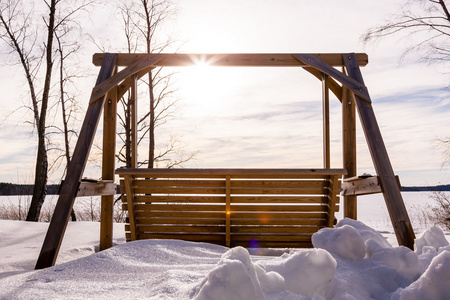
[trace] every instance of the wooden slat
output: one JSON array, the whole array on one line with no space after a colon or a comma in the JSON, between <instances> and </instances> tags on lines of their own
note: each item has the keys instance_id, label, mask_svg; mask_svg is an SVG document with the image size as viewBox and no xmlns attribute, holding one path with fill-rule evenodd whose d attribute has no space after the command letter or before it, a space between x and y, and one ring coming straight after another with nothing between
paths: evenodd
<instances>
[{"instance_id":1,"label":"wooden slat","mask_svg":"<svg viewBox=\"0 0 450 300\"><path fill-rule=\"evenodd\" d=\"M274 179L278 178L285 179L302 178L306 179L323 178L327 179L332 175L336 175L340 176L346 173L345 169L191 169L187 168L179 169L160 169L120 168L116 170L116 174L121 175L132 174L137 178L218 178L223 178L225 174L229 174L233 178L255 178Z\"/></svg>"},{"instance_id":2,"label":"wooden slat","mask_svg":"<svg viewBox=\"0 0 450 300\"><path fill-rule=\"evenodd\" d=\"M213 226L215 225L207 226L202 226L198 225L194 226L185 226L167 225L163 226L153 225L145 225L141 224L137 226L137 230L141 233L151 233L149 232L158 233L173 233L177 232L184 233L195 233L195 232L208 234L209 233L214 233L221 232L225 233L225 226Z\"/></svg>"},{"instance_id":3,"label":"wooden slat","mask_svg":"<svg viewBox=\"0 0 450 300\"><path fill-rule=\"evenodd\" d=\"M231 209L231 214L234 214L236 212L245 212L243 211L249 212L253 211L264 212L296 212L294 211L303 212L317 211L319 212L323 211L327 211L328 207L327 205L322 205L317 205L233 205Z\"/></svg>"},{"instance_id":4,"label":"wooden slat","mask_svg":"<svg viewBox=\"0 0 450 300\"><path fill-rule=\"evenodd\" d=\"M231 206L231 215L240 212L315 212L322 212L328 210L328 205L320 205L322 204L314 205L248 205L242 204L244 205L235 205ZM226 213L226 208L225 204L210 205L204 204L134 204L134 209L136 212L141 211L177 211L218 212Z\"/></svg>"},{"instance_id":5,"label":"wooden slat","mask_svg":"<svg viewBox=\"0 0 450 300\"><path fill-rule=\"evenodd\" d=\"M280 203L278 204L287 203L326 203L329 201L327 196L320 195L312 196L280 196L266 195L264 196L237 196L231 197L231 203L235 204L242 203ZM135 198L135 203L153 203L157 202L162 203L225 203L225 196L174 196L170 195L154 196L141 196L137 195ZM126 202L126 196L123 196L121 201Z\"/></svg>"},{"instance_id":6,"label":"wooden slat","mask_svg":"<svg viewBox=\"0 0 450 300\"><path fill-rule=\"evenodd\" d=\"M135 187L133 191L137 194L221 194L225 195L225 188L214 188L192 187L157 187Z\"/></svg>"},{"instance_id":7,"label":"wooden slat","mask_svg":"<svg viewBox=\"0 0 450 300\"><path fill-rule=\"evenodd\" d=\"M312 248L313 246L311 241L305 241L283 242L282 241L276 242L259 242L255 241L251 240L253 241L233 241L231 245L231 247L235 247L240 246L252 249L253 248Z\"/></svg>"},{"instance_id":8,"label":"wooden slat","mask_svg":"<svg viewBox=\"0 0 450 300\"><path fill-rule=\"evenodd\" d=\"M299 218L303 219L304 218L326 218L327 214L325 211L321 212L313 212L300 211L296 212L233 212L231 216L232 220L240 218L254 218L263 220L267 220L268 223L272 219L282 219Z\"/></svg>"},{"instance_id":9,"label":"wooden slat","mask_svg":"<svg viewBox=\"0 0 450 300\"><path fill-rule=\"evenodd\" d=\"M176 66L193 66L200 62L207 63L212 66L250 66L254 67L259 66L281 66L285 67L290 66L307 66L292 57L293 54L283 53L247 53L241 54L237 53L217 54L205 54L171 53L153 54L119 53L117 62L118 66L127 66L141 59L158 57L162 58L152 65L159 67ZM343 66L342 53L320 53L314 55L328 64L332 66ZM356 53L359 65L364 67L368 62L368 56L364 53ZM104 53L97 53L93 55L93 64L99 67L105 55Z\"/></svg>"},{"instance_id":10,"label":"wooden slat","mask_svg":"<svg viewBox=\"0 0 450 300\"><path fill-rule=\"evenodd\" d=\"M138 224L146 224L150 225L152 224L156 225L169 224L179 225L183 224L198 225L226 225L226 219L208 218L175 218L177 217L169 218L157 218L154 217L150 218L137 218ZM230 223L234 226L239 225L293 225L291 226L300 225L313 225L322 227L326 226L326 219L300 219L296 218L292 219L272 219L268 222L260 219L238 219L234 218Z\"/></svg>"},{"instance_id":11,"label":"wooden slat","mask_svg":"<svg viewBox=\"0 0 450 300\"><path fill-rule=\"evenodd\" d=\"M231 188L248 188L252 187L277 188L314 188L327 187L330 185L328 180L260 180L231 180ZM225 180L166 180L162 179L154 180L137 179L135 182L135 187L225 187Z\"/></svg>"},{"instance_id":12,"label":"wooden slat","mask_svg":"<svg viewBox=\"0 0 450 300\"><path fill-rule=\"evenodd\" d=\"M147 211L137 211L136 213L136 217L138 218L155 217L167 217L171 218L173 217L196 218L209 218L224 219L225 221L225 215L223 211L211 212L202 212L180 211L153 211L155 212Z\"/></svg>"},{"instance_id":13,"label":"wooden slat","mask_svg":"<svg viewBox=\"0 0 450 300\"><path fill-rule=\"evenodd\" d=\"M231 197L231 203L235 204L240 203L299 203L297 204L306 203L328 203L328 197L320 195L314 196L305 196L301 195L297 196L276 196L270 195L268 196L235 196Z\"/></svg>"},{"instance_id":14,"label":"wooden slat","mask_svg":"<svg viewBox=\"0 0 450 300\"><path fill-rule=\"evenodd\" d=\"M298 212L234 212L231 216L231 220L242 218L247 218L264 219L269 221L271 219L283 219L298 218L302 219L311 218L326 218L327 212L310 212L300 211ZM135 214L137 218L146 217L174 217L197 218L219 218L217 219L225 218L223 211L211 212L202 212L180 211L137 211Z\"/></svg>"},{"instance_id":15,"label":"wooden slat","mask_svg":"<svg viewBox=\"0 0 450 300\"><path fill-rule=\"evenodd\" d=\"M292 194L304 194L313 194L311 195L318 194L325 194L328 192L323 188L278 188L275 187L271 188L232 188L232 194L236 195L237 194Z\"/></svg>"},{"instance_id":16,"label":"wooden slat","mask_svg":"<svg viewBox=\"0 0 450 300\"><path fill-rule=\"evenodd\" d=\"M192 204L135 204L134 208L136 212L139 211L192 211L201 212L199 211L216 212L214 211L225 213L225 204L212 205Z\"/></svg>"},{"instance_id":17,"label":"wooden slat","mask_svg":"<svg viewBox=\"0 0 450 300\"><path fill-rule=\"evenodd\" d=\"M135 187L133 191L137 194L221 194L225 195L225 187L223 188L189 187ZM277 188L273 187L271 188L232 188L230 192L234 195L239 194L247 195L254 194L272 194L276 195L283 194L301 194L322 195L328 192L323 188Z\"/></svg>"},{"instance_id":18,"label":"wooden slat","mask_svg":"<svg viewBox=\"0 0 450 300\"><path fill-rule=\"evenodd\" d=\"M292 219L272 219L268 221L267 220L255 219L238 219L234 218L232 221L232 226L239 225L314 225L322 227L326 227L326 219L300 219L296 218Z\"/></svg>"},{"instance_id":19,"label":"wooden slat","mask_svg":"<svg viewBox=\"0 0 450 300\"><path fill-rule=\"evenodd\" d=\"M135 204L140 202L145 203L153 203L157 202L168 203L225 203L225 196L178 196L166 195L168 196L162 195L164 196L135 196Z\"/></svg>"},{"instance_id":20,"label":"wooden slat","mask_svg":"<svg viewBox=\"0 0 450 300\"><path fill-rule=\"evenodd\" d=\"M226 225L226 223L225 216L223 219L209 218L156 218L152 217L154 218L139 218L137 219L139 223L140 224L144 225L146 224L150 225L152 224L156 225L169 224L183 224L200 225L204 224L205 225Z\"/></svg>"},{"instance_id":21,"label":"wooden slat","mask_svg":"<svg viewBox=\"0 0 450 300\"><path fill-rule=\"evenodd\" d=\"M231 233L252 233L256 234L273 233L298 234L296 233L314 233L325 226L320 227L312 226L311 227L305 226L267 226L260 226L256 227L252 226L231 226Z\"/></svg>"},{"instance_id":22,"label":"wooden slat","mask_svg":"<svg viewBox=\"0 0 450 300\"><path fill-rule=\"evenodd\" d=\"M304 234L295 235L293 234L285 235L267 234L269 235L255 234L235 234L232 236L232 240L235 241L249 241L251 240L259 242L271 242L280 241L287 242L310 241L311 239L312 234L308 234L306 233Z\"/></svg>"},{"instance_id":23,"label":"wooden slat","mask_svg":"<svg viewBox=\"0 0 450 300\"><path fill-rule=\"evenodd\" d=\"M160 179L156 180L152 180L138 179L135 182L135 186L140 187L220 187L225 188L225 180L173 180L175 179L169 180Z\"/></svg>"},{"instance_id":24,"label":"wooden slat","mask_svg":"<svg viewBox=\"0 0 450 300\"><path fill-rule=\"evenodd\" d=\"M251 187L278 188L314 188L329 187L329 180L234 180L230 182L232 188L247 188Z\"/></svg>"},{"instance_id":25,"label":"wooden slat","mask_svg":"<svg viewBox=\"0 0 450 300\"><path fill-rule=\"evenodd\" d=\"M209 242L220 242L223 246L225 238L225 234L191 234L193 233L187 234L164 234L146 233L142 233L142 238L145 239L181 239L190 241Z\"/></svg>"}]
</instances>

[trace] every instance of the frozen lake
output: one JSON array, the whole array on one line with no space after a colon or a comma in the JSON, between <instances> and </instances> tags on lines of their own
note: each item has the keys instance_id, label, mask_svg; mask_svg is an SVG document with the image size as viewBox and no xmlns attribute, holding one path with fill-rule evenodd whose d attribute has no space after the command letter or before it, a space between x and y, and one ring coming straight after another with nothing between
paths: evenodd
<instances>
[{"instance_id":1,"label":"frozen lake","mask_svg":"<svg viewBox=\"0 0 450 300\"><path fill-rule=\"evenodd\" d=\"M391 224L385 202L382 194L373 194L373 195L358 196L358 219L368 225L380 231L394 232ZM424 215L429 210L436 205L432 197L432 192L401 192L414 229L417 232L422 231L430 226ZM82 197L75 200L75 209L79 211L90 211L99 210L100 206L100 197ZM32 196L0 196L0 209L13 205L27 205ZM57 195L50 195L44 204L43 211L52 211L57 199ZM338 220L343 219L343 209L341 200L340 211L335 214Z\"/></svg>"}]
</instances>

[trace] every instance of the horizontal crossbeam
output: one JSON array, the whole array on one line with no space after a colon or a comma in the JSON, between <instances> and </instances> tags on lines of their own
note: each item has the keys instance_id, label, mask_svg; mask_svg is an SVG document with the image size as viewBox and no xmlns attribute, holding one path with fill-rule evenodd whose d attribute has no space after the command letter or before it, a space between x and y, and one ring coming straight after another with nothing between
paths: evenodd
<instances>
[{"instance_id":1,"label":"horizontal crossbeam","mask_svg":"<svg viewBox=\"0 0 450 300\"><path fill-rule=\"evenodd\" d=\"M214 66L249 67L290 67L304 67L308 66L292 56L297 53L252 53L238 54L234 53L226 54L198 54L176 53L142 54L129 53L117 53L117 66L128 66L145 57L160 56L164 58L153 64L154 66L161 67L165 67L169 66L174 67L190 66L202 63ZM344 66L342 53L322 53L313 55L329 65L336 67L340 67ZM365 53L355 53L359 66L365 66L368 62L368 55ZM106 53L97 53L93 55L93 65L100 66Z\"/></svg>"}]
</instances>

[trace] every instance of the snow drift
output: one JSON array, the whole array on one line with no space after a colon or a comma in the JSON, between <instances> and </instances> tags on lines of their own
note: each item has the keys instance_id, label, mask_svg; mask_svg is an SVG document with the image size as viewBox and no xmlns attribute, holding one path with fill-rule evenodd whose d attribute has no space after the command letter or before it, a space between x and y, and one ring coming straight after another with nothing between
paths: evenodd
<instances>
[{"instance_id":1,"label":"snow drift","mask_svg":"<svg viewBox=\"0 0 450 300\"><path fill-rule=\"evenodd\" d=\"M313 236L314 249L291 249L279 256L250 255L248 250L242 247L228 248L209 244L170 240L146 240L118 245L113 248L43 270L29 272L0 279L0 299L94 298L98 299L115 298L138 299L244 299L268 299L335 299L448 299L450 292L450 246L442 231L436 227L430 228L417 239L415 252L403 247L394 247L378 232L358 221L343 219L333 228L322 229Z\"/></svg>"}]
</instances>

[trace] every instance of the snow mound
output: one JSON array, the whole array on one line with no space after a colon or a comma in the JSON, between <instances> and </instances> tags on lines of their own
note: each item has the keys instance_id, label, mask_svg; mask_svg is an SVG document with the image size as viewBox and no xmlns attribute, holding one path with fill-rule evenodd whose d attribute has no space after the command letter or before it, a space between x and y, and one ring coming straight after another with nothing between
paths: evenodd
<instances>
[{"instance_id":1,"label":"snow mound","mask_svg":"<svg viewBox=\"0 0 450 300\"><path fill-rule=\"evenodd\" d=\"M212 270L194 291L196 300L217 299L257 300L265 299L265 294L271 294L283 292L286 288L286 293L312 297L318 290L323 289L334 277L336 270L336 261L327 251L320 249L294 251L269 261L253 262L247 250L241 247L236 247L223 254L216 268Z\"/></svg>"},{"instance_id":2,"label":"snow mound","mask_svg":"<svg viewBox=\"0 0 450 300\"><path fill-rule=\"evenodd\" d=\"M142 240L119 245L112 248L42 270L18 273L7 265L14 259L31 260L29 255L21 256L29 243L28 236L19 236L15 239L10 238L0 245L0 276L0 299L159 299L194 299L198 300L217 299L295 300L302 299L314 300L387 299L395 300L416 299L450 299L450 245L442 239L443 233L439 228L432 228L417 240L416 252L404 247L392 247L379 233L360 222L344 219L334 228L324 229L313 235L314 245L319 248L307 249L272 249L264 255L250 255L247 249L240 247L230 248L204 243L196 243L177 240ZM81 247L67 248L63 256L67 259L83 249L92 250L87 242ZM0 238L8 228L9 222L3 222L0 228ZM71 227L75 236L77 230L86 230L87 225ZM269 256L268 253L277 253L282 250L288 252L277 256ZM12 255L13 247L18 255ZM19 245L14 248L10 241ZM42 236L46 233L43 227Z\"/></svg>"},{"instance_id":3,"label":"snow mound","mask_svg":"<svg viewBox=\"0 0 450 300\"><path fill-rule=\"evenodd\" d=\"M420 238L416 239L415 244L415 250L417 254L422 254L423 251L425 247L432 247L436 250L442 247L449 245L449 243L446 239L443 232L438 227L434 226L424 232Z\"/></svg>"},{"instance_id":4,"label":"snow mound","mask_svg":"<svg viewBox=\"0 0 450 300\"><path fill-rule=\"evenodd\" d=\"M450 295L450 251L444 251L432 259L430 265L420 278L404 289L401 289L394 294L391 298L393 300L415 300L428 299L441 300L449 299Z\"/></svg>"},{"instance_id":5,"label":"snow mound","mask_svg":"<svg viewBox=\"0 0 450 300\"><path fill-rule=\"evenodd\" d=\"M312 236L312 242L314 247L324 249L343 258L352 260L361 259L365 257L365 244L364 240L359 233L354 227L347 225L343 225L342 227L334 228L324 228Z\"/></svg>"},{"instance_id":6,"label":"snow mound","mask_svg":"<svg viewBox=\"0 0 450 300\"><path fill-rule=\"evenodd\" d=\"M326 251L322 249L311 249L309 250L295 250L276 259L261 262L265 270L275 272L279 274L284 278L286 290L295 294L312 297L316 292L325 288L327 284L331 282L336 272L336 260Z\"/></svg>"},{"instance_id":7,"label":"snow mound","mask_svg":"<svg viewBox=\"0 0 450 300\"><path fill-rule=\"evenodd\" d=\"M219 262L217 267L212 270L203 281L198 288L198 295L194 298L198 300L217 299L256 300L264 298L260 282L258 278L255 266L252 262L249 254L247 250L241 247L236 247L223 254Z\"/></svg>"},{"instance_id":8,"label":"snow mound","mask_svg":"<svg viewBox=\"0 0 450 300\"><path fill-rule=\"evenodd\" d=\"M408 248L402 246L394 248L384 248L378 244L375 240L368 240L366 243L367 258L371 258L375 262L380 265L389 267L394 269L403 276L408 279L413 280L417 279L419 275L419 259L417 254Z\"/></svg>"},{"instance_id":9,"label":"snow mound","mask_svg":"<svg viewBox=\"0 0 450 300\"><path fill-rule=\"evenodd\" d=\"M386 239L386 238L374 229L359 221L348 218L346 218L341 220L337 223L336 228L339 228L347 225L352 227L356 229L365 242L369 240L373 240L375 241L381 246L385 248L392 248L392 246Z\"/></svg>"}]
</instances>

